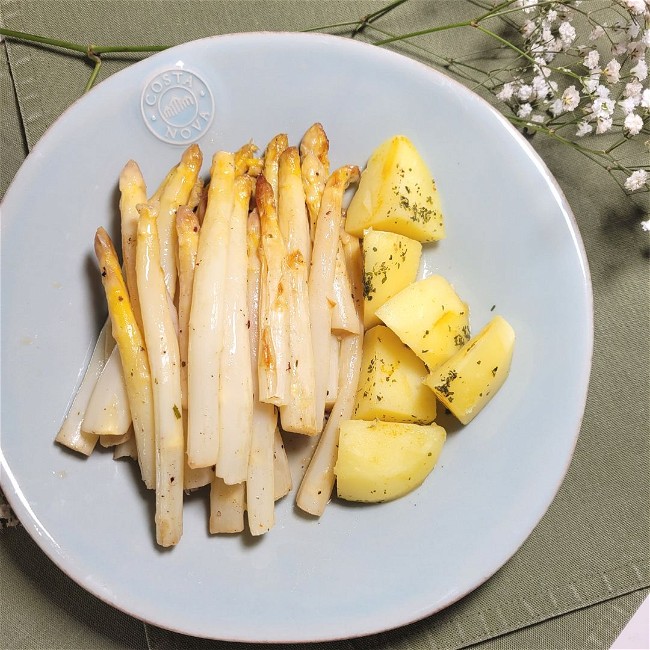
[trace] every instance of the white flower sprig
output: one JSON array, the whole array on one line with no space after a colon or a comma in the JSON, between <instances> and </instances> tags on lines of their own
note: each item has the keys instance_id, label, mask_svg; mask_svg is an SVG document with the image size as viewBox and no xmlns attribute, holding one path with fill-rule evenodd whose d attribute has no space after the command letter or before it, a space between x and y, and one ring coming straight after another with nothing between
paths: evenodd
<instances>
[{"instance_id":1,"label":"white flower sprig","mask_svg":"<svg viewBox=\"0 0 650 650\"><path fill-rule=\"evenodd\" d=\"M650 48L650 0L612 0L607 7L601 2L573 0L513 0L511 9L519 8L522 19L518 25L523 41L520 49L524 59L513 77L496 88L496 97L507 104L513 113L513 121L532 131L540 131L571 144L607 169L628 193L650 191L650 165L632 166L625 163L624 146L635 138L650 135L650 87L648 77L648 52ZM609 136L603 148L588 148L578 142L588 134ZM579 32L588 35L581 43L578 38Z\"/></svg>"}]
</instances>

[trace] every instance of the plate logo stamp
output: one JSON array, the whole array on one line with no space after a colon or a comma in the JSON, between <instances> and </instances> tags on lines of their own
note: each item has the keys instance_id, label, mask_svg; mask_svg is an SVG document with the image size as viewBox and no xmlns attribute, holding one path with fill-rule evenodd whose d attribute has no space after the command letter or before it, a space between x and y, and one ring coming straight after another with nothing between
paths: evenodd
<instances>
[{"instance_id":1,"label":"plate logo stamp","mask_svg":"<svg viewBox=\"0 0 650 650\"><path fill-rule=\"evenodd\" d=\"M205 134L214 117L214 99L210 90L205 82L197 73L184 68L176 67L157 73L146 85L141 96L141 108L143 117L149 130L162 141L172 144L183 145L192 143Z\"/></svg>"}]
</instances>

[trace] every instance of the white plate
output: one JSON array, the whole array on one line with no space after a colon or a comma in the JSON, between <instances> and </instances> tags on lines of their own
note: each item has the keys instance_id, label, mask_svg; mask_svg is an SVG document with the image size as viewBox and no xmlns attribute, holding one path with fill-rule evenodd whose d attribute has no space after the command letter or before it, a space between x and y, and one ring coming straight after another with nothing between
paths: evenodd
<instances>
[{"instance_id":1,"label":"white plate","mask_svg":"<svg viewBox=\"0 0 650 650\"><path fill-rule=\"evenodd\" d=\"M210 38L167 50L111 77L71 107L42 138L18 174L2 205L2 487L24 526L56 564L94 595L141 619L195 636L244 641L311 641L362 635L402 625L440 610L477 587L506 562L534 528L555 495L570 462L583 413L592 349L592 299L585 255L570 209L543 162L504 118L461 85L417 62L375 47L329 36L257 33ZM438 466L422 487L402 499L382 505L354 507L333 501L319 522L300 515L288 497L277 507L277 525L265 538L208 536L205 498L187 499L184 537L177 548L163 553L152 542L152 496L143 496L129 462L114 462L103 452L84 460L52 443L105 313L91 241L98 224L116 231L117 177L127 158L137 159L152 189L180 156L181 147L161 141L144 121L156 116L181 138L195 129L182 111L155 112L157 97L166 91L167 79L181 102L191 91L206 161L219 148L233 149L252 138L261 147L277 132L286 131L295 144L310 124L321 120L329 134L333 164L364 163L371 151L388 136L401 132L414 140L437 179L447 219L448 239L424 252L424 273L442 272L471 306L474 332L495 312L511 321L518 336L511 377L478 419L449 436Z\"/></svg>"}]
</instances>

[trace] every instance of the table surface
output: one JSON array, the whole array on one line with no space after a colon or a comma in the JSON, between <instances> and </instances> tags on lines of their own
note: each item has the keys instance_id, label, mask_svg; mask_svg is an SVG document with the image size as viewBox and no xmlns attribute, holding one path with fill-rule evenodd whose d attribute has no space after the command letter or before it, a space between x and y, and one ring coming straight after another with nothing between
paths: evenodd
<instances>
[{"instance_id":1,"label":"table surface","mask_svg":"<svg viewBox=\"0 0 650 650\"><path fill-rule=\"evenodd\" d=\"M638 224L648 210L647 195L635 201L626 198L608 172L588 162L574 150L537 137L531 141L560 184L574 212L586 249L593 281L595 320L594 362L585 416L572 464L563 485L544 518L514 557L484 585L441 613L405 628L348 643L352 647L455 648L607 648L626 641L618 635L644 600L650 584L650 541L648 407L650 403L649 304L648 264L650 241ZM300 4L286 0L265 3L187 0L106 0L99 2L80 0L0 0L0 23L5 27L82 42L109 43L181 42L211 34L262 29L293 30L354 20L384 5L380 2L307 2ZM136 620L113 609L83 591L48 560L20 525L12 525L10 513L0 500L0 627L5 648L162 648L227 646L174 634ZM6 40L0 51L1 190L3 194L25 156L61 112L82 93L89 69L85 63L60 51ZM382 19L386 31L410 31L419 26L451 22L477 10L461 0L444 0L436 4L414 0ZM464 56L476 46L475 35L465 31L466 39L434 34L418 41L418 46L448 56ZM107 60L99 80L129 64L135 57ZM414 47L399 45L394 49L434 64L432 55ZM642 635L630 642L648 644Z\"/></svg>"}]
</instances>

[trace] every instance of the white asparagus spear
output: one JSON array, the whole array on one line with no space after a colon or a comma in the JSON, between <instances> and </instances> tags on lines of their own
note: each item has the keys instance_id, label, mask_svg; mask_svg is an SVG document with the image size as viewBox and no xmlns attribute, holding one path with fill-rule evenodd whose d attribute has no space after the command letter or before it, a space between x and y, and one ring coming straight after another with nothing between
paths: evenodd
<instances>
[{"instance_id":1,"label":"white asparagus spear","mask_svg":"<svg viewBox=\"0 0 650 650\"><path fill-rule=\"evenodd\" d=\"M285 285L284 268L286 249L278 225L273 190L263 175L259 175L256 185L256 202L260 220L261 230L260 249L261 273L259 319L258 375L259 381L259 400L279 406L288 403L290 384L287 289Z\"/></svg>"},{"instance_id":2,"label":"white asparagus spear","mask_svg":"<svg viewBox=\"0 0 650 650\"><path fill-rule=\"evenodd\" d=\"M91 454L98 440L98 435L83 433L82 428L83 420L87 406L97 381L105 364L106 339L110 336L110 317L101 329L94 347L92 355L84 374L83 378L68 410L65 418L55 438L56 442L65 446L86 456Z\"/></svg>"},{"instance_id":3,"label":"white asparagus spear","mask_svg":"<svg viewBox=\"0 0 650 650\"><path fill-rule=\"evenodd\" d=\"M274 445L275 435L277 428L277 409L272 405L258 402L259 408L255 409L253 415L253 432L246 485L246 494L249 528L252 535L256 536L268 532L273 526L275 522L274 507L276 481Z\"/></svg>"},{"instance_id":4,"label":"white asparagus spear","mask_svg":"<svg viewBox=\"0 0 650 650\"><path fill-rule=\"evenodd\" d=\"M359 333L356 329L358 326L355 307L352 295L352 291L345 265L345 259L342 244L340 240L337 253L332 295L331 298L333 303L332 320L332 332L340 336L350 333Z\"/></svg>"},{"instance_id":5,"label":"white asparagus spear","mask_svg":"<svg viewBox=\"0 0 650 650\"><path fill-rule=\"evenodd\" d=\"M214 466L196 468L191 468L188 463L187 458L187 454L185 454L183 481L183 489L186 491L191 491L210 484L214 476ZM187 445L187 410L183 409L183 423L185 444Z\"/></svg>"},{"instance_id":6,"label":"white asparagus spear","mask_svg":"<svg viewBox=\"0 0 650 650\"><path fill-rule=\"evenodd\" d=\"M227 533L237 533L244 530L245 492L245 485L241 483L230 485L226 484L220 477L215 476L212 481L210 492L210 506L209 529L210 534Z\"/></svg>"},{"instance_id":7,"label":"white asparagus spear","mask_svg":"<svg viewBox=\"0 0 650 650\"><path fill-rule=\"evenodd\" d=\"M113 435L100 435L99 440L101 446L105 448L114 447L124 443L128 440L133 436L133 431L130 426L129 429L123 434L119 436Z\"/></svg>"},{"instance_id":8,"label":"white asparagus spear","mask_svg":"<svg viewBox=\"0 0 650 650\"><path fill-rule=\"evenodd\" d=\"M306 206L301 174L300 155L297 147L288 147L281 154L279 160L277 205L279 226L288 251L291 255L296 250L300 251L308 271L311 259L311 243L309 219Z\"/></svg>"},{"instance_id":9,"label":"white asparagus spear","mask_svg":"<svg viewBox=\"0 0 650 650\"><path fill-rule=\"evenodd\" d=\"M312 435L319 431L316 423L314 362L309 311L308 284L308 266L311 255L311 243L308 218L300 173L300 157L297 147L288 147L279 158L278 207L278 223L287 248L285 272L287 295L290 378L290 390L287 403L279 408L283 430Z\"/></svg>"},{"instance_id":10,"label":"white asparagus spear","mask_svg":"<svg viewBox=\"0 0 650 650\"><path fill-rule=\"evenodd\" d=\"M249 321L250 355L253 396L253 411L251 445L246 483L246 496L249 530L254 537L269 531L274 524L274 439L277 423L277 411L274 405L260 402L258 398L257 360L258 348L258 328L260 277L260 261L258 256L260 236L260 226L258 212L254 209L248 217L247 242L248 259L247 276L247 286Z\"/></svg>"},{"instance_id":11,"label":"white asparagus spear","mask_svg":"<svg viewBox=\"0 0 650 650\"><path fill-rule=\"evenodd\" d=\"M137 289L135 270L135 265L137 234L137 226L139 218L137 206L147 200L145 183L140 169L135 161L129 160L121 171L119 179L120 200L119 204L121 228L121 239L124 277L135 318L140 330L142 326L141 313Z\"/></svg>"},{"instance_id":12,"label":"white asparagus spear","mask_svg":"<svg viewBox=\"0 0 650 650\"><path fill-rule=\"evenodd\" d=\"M148 200L149 203L159 202L167 184L176 172L178 165L177 163L168 171L165 177L151 196Z\"/></svg>"},{"instance_id":13,"label":"white asparagus spear","mask_svg":"<svg viewBox=\"0 0 650 650\"><path fill-rule=\"evenodd\" d=\"M341 228L340 235L340 240L343 247L343 256L353 302L356 308L357 316L357 322L362 325L363 321L363 258L360 240L346 232L344 228ZM358 333L363 333L363 328L359 328Z\"/></svg>"},{"instance_id":14,"label":"white asparagus spear","mask_svg":"<svg viewBox=\"0 0 650 650\"><path fill-rule=\"evenodd\" d=\"M338 397L320 439L300 486L296 501L297 506L304 511L316 516L321 516L330 498L335 480L334 471L337 455L340 422L351 418L355 396L359 379L363 340L362 333L363 316L362 307L362 264L358 240L348 242L344 247L346 262L357 308L357 316L360 327L359 333L346 335L341 342L341 353L340 358L341 378Z\"/></svg>"},{"instance_id":15,"label":"white asparagus spear","mask_svg":"<svg viewBox=\"0 0 650 650\"><path fill-rule=\"evenodd\" d=\"M192 144L185 150L178 165L171 174L160 195L160 203L158 211L158 232L160 247L161 263L165 278L165 283L170 296L175 298L177 275L177 238L175 232L175 222L176 212L179 206L187 204L198 177L202 163L202 154L198 145Z\"/></svg>"},{"instance_id":16,"label":"white asparagus spear","mask_svg":"<svg viewBox=\"0 0 650 650\"><path fill-rule=\"evenodd\" d=\"M336 257L343 218L342 207L343 195L348 186L359 179L359 169L355 166L344 166L333 172L327 182L323 195L316 227L309 280L309 296L313 346L315 359L327 349L331 332L332 306L330 298L334 281ZM324 363L315 364L315 394L317 427L321 428L324 417L329 365Z\"/></svg>"},{"instance_id":17,"label":"white asparagus spear","mask_svg":"<svg viewBox=\"0 0 650 650\"><path fill-rule=\"evenodd\" d=\"M193 211L197 208L201 201L203 194L204 186L204 182L199 176L195 182L194 186L193 186L187 201L186 207Z\"/></svg>"},{"instance_id":18,"label":"white asparagus spear","mask_svg":"<svg viewBox=\"0 0 650 650\"><path fill-rule=\"evenodd\" d=\"M300 143L301 173L303 185L310 222L310 230L312 241L315 235L316 223L319 213L322 196L329 173L329 161L328 157L329 143L325 131L320 123L316 123L307 130Z\"/></svg>"},{"instance_id":19,"label":"white asparagus spear","mask_svg":"<svg viewBox=\"0 0 650 650\"><path fill-rule=\"evenodd\" d=\"M179 345L181 361L181 381L183 408L187 409L187 377L188 373L187 364L188 358L189 324L191 309L193 287L200 228L198 218L188 206L179 206L176 217L176 231L178 239L178 319Z\"/></svg>"},{"instance_id":20,"label":"white asparagus spear","mask_svg":"<svg viewBox=\"0 0 650 650\"><path fill-rule=\"evenodd\" d=\"M284 430L315 436L321 430L316 417L314 351L312 343L308 290L308 271L299 249L287 255L285 273L286 296L288 308L289 374L289 393L287 403L280 406L280 418Z\"/></svg>"},{"instance_id":21,"label":"white asparagus spear","mask_svg":"<svg viewBox=\"0 0 650 650\"><path fill-rule=\"evenodd\" d=\"M292 479L288 457L286 451L280 430L276 427L273 440L274 482L274 499L277 500L288 494L292 488Z\"/></svg>"},{"instance_id":22,"label":"white asparagus spear","mask_svg":"<svg viewBox=\"0 0 650 650\"><path fill-rule=\"evenodd\" d=\"M113 458L116 460L127 457L137 461L137 449L135 435L131 435L125 442L120 443L113 447Z\"/></svg>"},{"instance_id":23,"label":"white asparagus spear","mask_svg":"<svg viewBox=\"0 0 650 650\"><path fill-rule=\"evenodd\" d=\"M177 544L182 536L183 524L183 492L184 440L181 398L180 357L176 333L171 315L161 257L157 227L157 205L143 204L139 206L140 219L138 224L136 265L138 290L141 302L144 334L151 373L154 413L156 457L156 513L155 518L157 543L165 547Z\"/></svg>"},{"instance_id":24,"label":"white asparagus spear","mask_svg":"<svg viewBox=\"0 0 650 650\"><path fill-rule=\"evenodd\" d=\"M278 134L268 143L264 156L263 175L272 188L276 206L277 206L278 192L279 162L282 152L288 147L288 136L285 134Z\"/></svg>"},{"instance_id":25,"label":"white asparagus spear","mask_svg":"<svg viewBox=\"0 0 650 650\"><path fill-rule=\"evenodd\" d=\"M325 410L330 412L338 396L340 371L339 373L340 353L340 340L336 335L331 333L329 343L329 354L326 360L324 357L322 361L329 364L327 386L325 401Z\"/></svg>"},{"instance_id":26,"label":"white asparagus spear","mask_svg":"<svg viewBox=\"0 0 650 650\"><path fill-rule=\"evenodd\" d=\"M234 154L226 152L218 152L213 156L207 207L200 233L194 279L189 328L188 359L188 437L187 442L188 464L195 468L215 465L218 457L219 439L219 379L224 320L223 305L226 271L226 254L229 236L229 226L234 200Z\"/></svg>"},{"instance_id":27,"label":"white asparagus spear","mask_svg":"<svg viewBox=\"0 0 650 650\"><path fill-rule=\"evenodd\" d=\"M258 149L259 148L250 141L235 152L235 175L240 176L246 174L252 177L257 177L262 171L264 161L254 156Z\"/></svg>"},{"instance_id":28,"label":"white asparagus spear","mask_svg":"<svg viewBox=\"0 0 650 650\"><path fill-rule=\"evenodd\" d=\"M137 324L131 307L127 289L122 274L118 258L111 240L104 228L98 228L95 238L95 252L99 262L112 325L112 334L120 354L135 434L139 463L143 480L148 489L155 489L155 455L154 422L151 378L144 338Z\"/></svg>"},{"instance_id":29,"label":"white asparagus spear","mask_svg":"<svg viewBox=\"0 0 650 650\"><path fill-rule=\"evenodd\" d=\"M220 366L219 411L219 449L215 472L227 484L232 485L246 481L251 444L253 409L252 374L250 362L250 343L247 286L247 222L253 180L244 174L234 180L234 204L231 218L227 258L224 304L224 327Z\"/></svg>"},{"instance_id":30,"label":"white asparagus spear","mask_svg":"<svg viewBox=\"0 0 650 650\"><path fill-rule=\"evenodd\" d=\"M128 431L132 421L118 347L114 347L95 386L87 407L82 425L82 430L87 433L93 433L99 435L120 437Z\"/></svg>"}]
</instances>

